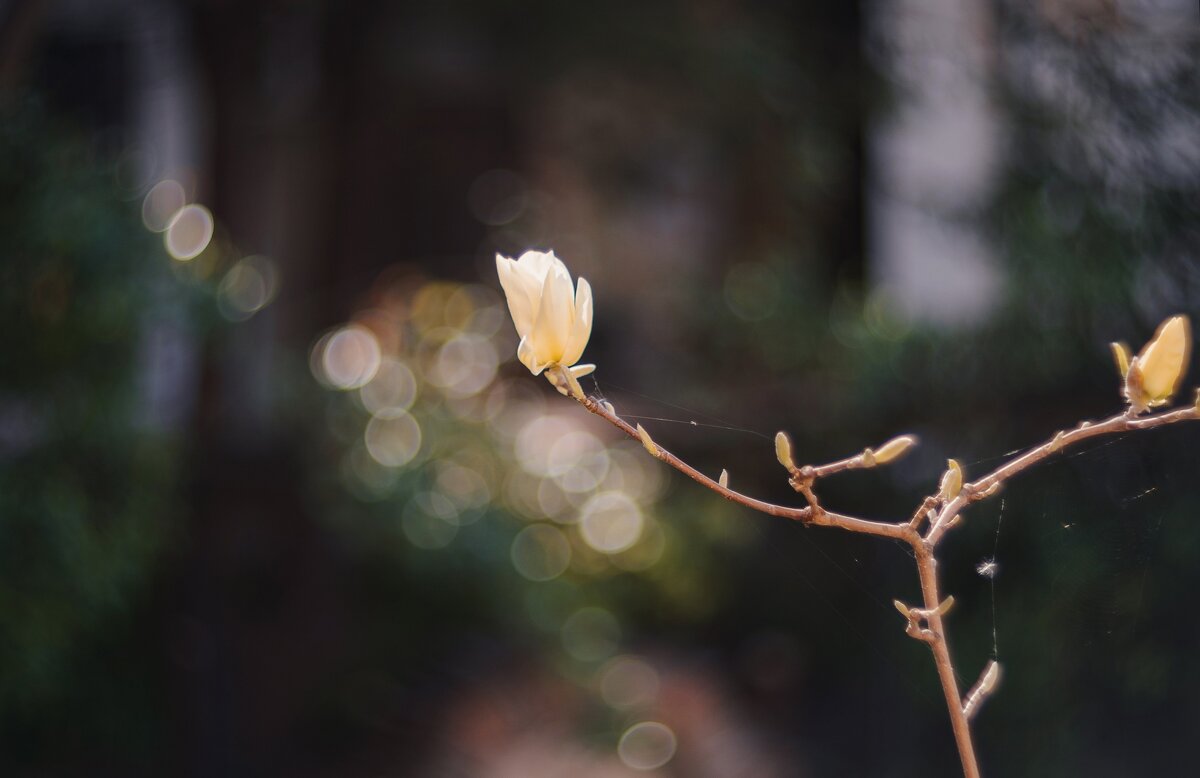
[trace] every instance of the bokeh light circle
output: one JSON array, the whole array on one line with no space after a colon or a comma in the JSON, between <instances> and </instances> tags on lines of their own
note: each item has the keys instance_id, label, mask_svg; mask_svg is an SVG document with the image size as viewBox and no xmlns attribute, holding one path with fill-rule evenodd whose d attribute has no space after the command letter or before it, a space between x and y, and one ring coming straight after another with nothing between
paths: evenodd
<instances>
[{"instance_id":1,"label":"bokeh light circle","mask_svg":"<svg viewBox=\"0 0 1200 778\"><path fill-rule=\"evenodd\" d=\"M332 386L344 390L362 387L374 378L382 362L382 353L377 339L371 331L359 325L349 325L333 333L323 344L321 363L324 380Z\"/></svg>"},{"instance_id":2,"label":"bokeh light circle","mask_svg":"<svg viewBox=\"0 0 1200 778\"><path fill-rule=\"evenodd\" d=\"M266 257L258 256L250 256L236 263L224 276L218 287L218 307L223 316L232 321L242 321L248 319L271 302L277 292L278 272L273 262Z\"/></svg>"},{"instance_id":3,"label":"bokeh light circle","mask_svg":"<svg viewBox=\"0 0 1200 778\"><path fill-rule=\"evenodd\" d=\"M569 566L571 558L571 546L561 531L552 525L544 524L535 524L524 529L514 538L510 552L513 565L519 574L532 581L549 581L561 575Z\"/></svg>"},{"instance_id":4,"label":"bokeh light circle","mask_svg":"<svg viewBox=\"0 0 1200 778\"><path fill-rule=\"evenodd\" d=\"M207 248L213 236L215 225L211 212L200 204L191 204L179 209L171 220L164 236L164 244L168 253L176 260L187 261L195 258Z\"/></svg>"},{"instance_id":5,"label":"bokeh light circle","mask_svg":"<svg viewBox=\"0 0 1200 778\"><path fill-rule=\"evenodd\" d=\"M392 409L375 414L368 423L364 435L364 441L371 457L381 464L390 467L401 467L412 461L420 449L422 438L421 428L415 418L402 409Z\"/></svg>"},{"instance_id":6,"label":"bokeh light circle","mask_svg":"<svg viewBox=\"0 0 1200 778\"><path fill-rule=\"evenodd\" d=\"M471 334L463 334L449 340L440 348L430 377L432 382L441 387L451 397L468 397L478 393L489 385L495 377L500 362L495 348L487 338Z\"/></svg>"},{"instance_id":7,"label":"bokeh light circle","mask_svg":"<svg viewBox=\"0 0 1200 778\"><path fill-rule=\"evenodd\" d=\"M167 230L176 214L186 205L186 195L183 187L179 182L169 179L160 181L151 188L144 198L142 208L142 217L145 227L149 230L160 233Z\"/></svg>"},{"instance_id":8,"label":"bokeh light circle","mask_svg":"<svg viewBox=\"0 0 1200 778\"><path fill-rule=\"evenodd\" d=\"M626 550L635 544L641 536L645 521L640 507L625 493L618 491L609 491L597 494L588 501L582 509L579 522L581 538L592 548L605 554L614 554Z\"/></svg>"},{"instance_id":9,"label":"bokeh light circle","mask_svg":"<svg viewBox=\"0 0 1200 778\"><path fill-rule=\"evenodd\" d=\"M624 764L633 769L646 771L656 769L668 763L674 756L677 746L675 734L670 728L660 722L646 721L631 726L622 736L618 745L618 755Z\"/></svg>"},{"instance_id":10,"label":"bokeh light circle","mask_svg":"<svg viewBox=\"0 0 1200 778\"><path fill-rule=\"evenodd\" d=\"M360 398L365 408L372 413L378 413L386 410L399 409L406 410L412 406L417 396L418 388L416 377L407 364L391 357L383 358L374 376L360 388Z\"/></svg>"}]
</instances>

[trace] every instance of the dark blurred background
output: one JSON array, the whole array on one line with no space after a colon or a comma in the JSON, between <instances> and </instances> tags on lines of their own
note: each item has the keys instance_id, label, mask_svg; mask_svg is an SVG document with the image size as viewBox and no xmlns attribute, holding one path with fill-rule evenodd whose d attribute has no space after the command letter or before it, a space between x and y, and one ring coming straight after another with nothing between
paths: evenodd
<instances>
[{"instance_id":1,"label":"dark blurred background","mask_svg":"<svg viewBox=\"0 0 1200 778\"><path fill-rule=\"evenodd\" d=\"M720 0L632 3L328 0L6 0L0 9L0 772L18 776L956 776L959 763L928 650L906 636L891 599L919 599L908 550L889 542L789 524L730 505L662 467L520 367L492 257L551 248L595 288L596 325L585 358L600 367L583 385L698 467L762 498L794 503L769 438L786 428L802 461L829 461L911 431L923 445L897 466L824 483L826 504L873 518L906 518L954 455L976 476L1060 428L1120 409L1108 341L1140 345L1167 314L1196 311L1200 296L1200 13L1193 0L909 0L851 3ZM975 723L987 776L1179 774L1200 731L1198 430L1182 425L1091 444L1044 465L975 510L943 546L943 589L958 599L950 633L964 687L997 655L1007 677Z\"/></svg>"}]
</instances>

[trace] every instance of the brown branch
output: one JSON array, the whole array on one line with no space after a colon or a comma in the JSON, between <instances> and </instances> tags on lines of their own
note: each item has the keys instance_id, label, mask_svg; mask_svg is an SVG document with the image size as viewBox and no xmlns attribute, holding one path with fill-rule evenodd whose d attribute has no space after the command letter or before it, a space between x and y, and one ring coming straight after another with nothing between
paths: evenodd
<instances>
[{"instance_id":1,"label":"brown branch","mask_svg":"<svg viewBox=\"0 0 1200 778\"><path fill-rule=\"evenodd\" d=\"M806 498L808 505L802 508L775 505L743 495L706 476L654 442L645 431L622 421L609 404L588 398L566 372L561 381L587 410L611 423L632 438L641 442L652 455L729 500L760 512L812 524L901 540L911 545L914 553L925 608L913 608L896 603L908 619L906 634L929 644L945 699L965 778L981 777L969 725L972 718L995 688L999 675L999 666L992 661L964 700L959 689L943 618L953 602L953 597L942 599L939 592L935 549L946 532L960 522L962 512L970 503L991 497L1009 479L1045 459L1087 439L1121 432L1149 429L1176 422L1200 419L1200 395L1193 406L1141 418L1131 409L1098 423L1082 422L1072 430L1057 432L1051 439L1014 458L974 482L965 483L952 498L934 494L926 498L907 521L896 523L873 521L828 511L820 503L813 487L819 478L852 469L875 467L877 463L871 450L824 465L796 467L791 463L790 446L780 461L788 468L791 486ZM936 510L924 538L918 528Z\"/></svg>"},{"instance_id":2,"label":"brown branch","mask_svg":"<svg viewBox=\"0 0 1200 778\"><path fill-rule=\"evenodd\" d=\"M914 544L919 577L926 609L929 613L927 623L932 639L928 640L949 712L953 732L962 764L965 778L981 778L967 716L964 712L942 616L939 610L940 599L936 570L937 564L932 547L922 541Z\"/></svg>"},{"instance_id":3,"label":"brown branch","mask_svg":"<svg viewBox=\"0 0 1200 778\"><path fill-rule=\"evenodd\" d=\"M1127 411L1098 423L1082 422L1072 430L1058 432L1048 441L1012 459L978 480L965 484L958 495L945 504L934 520L925 538L926 543L936 546L954 520L969 503L990 497L1009 479L1045 459L1087 439L1121 432L1150 429L1172 423L1199 419L1200 415L1196 405L1139 419Z\"/></svg>"},{"instance_id":4,"label":"brown branch","mask_svg":"<svg viewBox=\"0 0 1200 778\"><path fill-rule=\"evenodd\" d=\"M896 524L868 520L832 512L813 504L802 508L783 506L759 500L732 490L700 472L670 452L656 445L655 456L662 461L728 500L766 514L821 526L839 527L850 531L903 540L911 542L915 534L907 524ZM633 439L642 442L642 438L637 429L590 397L575 397L587 410L612 424Z\"/></svg>"},{"instance_id":5,"label":"brown branch","mask_svg":"<svg viewBox=\"0 0 1200 778\"><path fill-rule=\"evenodd\" d=\"M827 464L818 466L810 466L813 478L824 478L845 471L855 469L863 469L874 467L873 462L869 465L863 452L859 454Z\"/></svg>"},{"instance_id":6,"label":"brown branch","mask_svg":"<svg viewBox=\"0 0 1200 778\"><path fill-rule=\"evenodd\" d=\"M976 684L968 694L963 704L963 714L969 721L977 714L982 704L996 688L1000 678L1000 664L992 659L985 668Z\"/></svg>"}]
</instances>

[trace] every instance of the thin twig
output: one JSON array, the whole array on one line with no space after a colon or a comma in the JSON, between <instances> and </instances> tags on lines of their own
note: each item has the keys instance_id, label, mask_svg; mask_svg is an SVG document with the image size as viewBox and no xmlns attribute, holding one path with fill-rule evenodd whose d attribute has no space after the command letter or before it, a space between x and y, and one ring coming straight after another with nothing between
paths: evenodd
<instances>
[{"instance_id":1,"label":"thin twig","mask_svg":"<svg viewBox=\"0 0 1200 778\"><path fill-rule=\"evenodd\" d=\"M961 521L962 512L970 503L992 497L1007 480L1054 454L1085 440L1109 434L1154 428L1176 422L1200 419L1200 398L1193 406L1140 418L1130 410L1096 423L1082 422L1070 431L1058 432L1048 441L1017 456L976 481L963 484L960 491L950 499L933 495L925 498L909 520L898 523L872 521L829 511L820 504L815 488L817 479L847 470L875 466L865 452L824 465L795 467L787 457L790 485L805 497L808 505L801 508L778 505L761 501L734 491L703 474L651 440L648 435L621 419L609 406L586 396L573 381L572 394L585 408L640 442L657 458L730 501L764 513L819 526L827 526L904 541L913 549L925 608L911 608L898 603L908 616L907 634L929 644L946 702L965 778L981 778L969 723L989 694L995 689L1000 667L992 661L964 700L960 693L943 619L954 598L941 599L938 586L936 548L945 533ZM924 537L918 528L940 505Z\"/></svg>"},{"instance_id":2,"label":"thin twig","mask_svg":"<svg viewBox=\"0 0 1200 778\"><path fill-rule=\"evenodd\" d=\"M955 518L971 502L991 497L1004 482L1035 464L1080 442L1095 437L1134 430L1145 430L1176 422L1199 419L1200 415L1196 407L1192 406L1143 418L1136 417L1125 411L1095 424L1083 422L1071 430L1057 433L1048 441L1014 458L978 480L964 485L961 492L946 504L938 514L925 538L927 543L936 546Z\"/></svg>"},{"instance_id":3,"label":"thin twig","mask_svg":"<svg viewBox=\"0 0 1200 778\"><path fill-rule=\"evenodd\" d=\"M993 659L985 668L976 684L968 694L963 706L963 714L969 721L976 715L982 704L996 688L1000 678L1000 665Z\"/></svg>"},{"instance_id":4,"label":"thin twig","mask_svg":"<svg viewBox=\"0 0 1200 778\"><path fill-rule=\"evenodd\" d=\"M656 446L657 458L728 500L767 514L814 525L837 527L856 532L910 541L913 533L907 524L896 524L868 520L841 514L810 505L802 508L783 506L759 500L732 490L700 472L661 446ZM577 400L588 410L609 422L633 439L641 442L642 438L637 429L587 396Z\"/></svg>"}]
</instances>

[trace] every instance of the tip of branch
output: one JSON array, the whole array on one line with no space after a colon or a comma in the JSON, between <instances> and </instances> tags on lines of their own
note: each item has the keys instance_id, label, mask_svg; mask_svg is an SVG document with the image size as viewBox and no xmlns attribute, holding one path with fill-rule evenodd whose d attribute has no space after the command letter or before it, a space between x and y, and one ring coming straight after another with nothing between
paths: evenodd
<instances>
[{"instance_id":1,"label":"tip of branch","mask_svg":"<svg viewBox=\"0 0 1200 778\"><path fill-rule=\"evenodd\" d=\"M777 459L781 465L790 472L794 472L796 468L793 457L791 441L784 431L777 432L774 440Z\"/></svg>"},{"instance_id":2,"label":"tip of branch","mask_svg":"<svg viewBox=\"0 0 1200 778\"><path fill-rule=\"evenodd\" d=\"M906 455L918 442L918 438L914 435L901 435L889 440L873 452L874 462L878 464L886 464Z\"/></svg>"},{"instance_id":3,"label":"tip of branch","mask_svg":"<svg viewBox=\"0 0 1200 778\"><path fill-rule=\"evenodd\" d=\"M963 471L959 463L953 459L949 459L947 469L943 475L940 483L939 492L941 498L944 502L948 502L953 499L961 492L963 484Z\"/></svg>"},{"instance_id":4,"label":"tip of branch","mask_svg":"<svg viewBox=\"0 0 1200 778\"><path fill-rule=\"evenodd\" d=\"M990 660L976 685L969 693L963 705L963 713L969 719L975 715L984 701L994 692L1001 678L1001 666L996 660Z\"/></svg>"}]
</instances>

